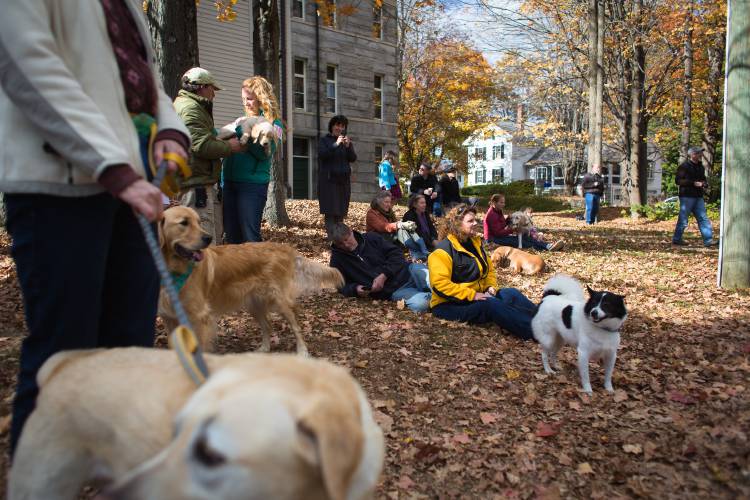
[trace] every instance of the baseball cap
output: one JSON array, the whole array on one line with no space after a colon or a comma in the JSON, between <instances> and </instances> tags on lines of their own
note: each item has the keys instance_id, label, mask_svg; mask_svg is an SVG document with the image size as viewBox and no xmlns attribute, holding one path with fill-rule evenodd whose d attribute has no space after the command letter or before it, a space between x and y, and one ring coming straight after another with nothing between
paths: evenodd
<instances>
[{"instance_id":1,"label":"baseball cap","mask_svg":"<svg viewBox=\"0 0 750 500\"><path fill-rule=\"evenodd\" d=\"M691 154L703 152L705 150L703 147L697 146L693 146L688 149L688 154Z\"/></svg>"},{"instance_id":2,"label":"baseball cap","mask_svg":"<svg viewBox=\"0 0 750 500\"><path fill-rule=\"evenodd\" d=\"M200 67L193 67L186 72L183 76L188 82L188 83L200 85L209 85L213 86L217 90L222 90L220 86L216 82L212 74L207 70Z\"/></svg>"}]
</instances>

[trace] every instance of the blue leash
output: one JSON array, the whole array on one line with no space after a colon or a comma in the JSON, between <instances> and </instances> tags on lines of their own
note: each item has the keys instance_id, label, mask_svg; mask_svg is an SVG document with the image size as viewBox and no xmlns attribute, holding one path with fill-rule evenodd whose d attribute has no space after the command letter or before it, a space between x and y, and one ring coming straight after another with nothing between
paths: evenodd
<instances>
[{"instance_id":1,"label":"blue leash","mask_svg":"<svg viewBox=\"0 0 750 500\"><path fill-rule=\"evenodd\" d=\"M177 317L179 325L174 331L170 333L169 340L170 347L176 351L182 365L196 385L200 385L207 379L209 372L201 349L198 343L185 310L179 298L179 293L168 269L149 221L141 213L135 213L145 238L147 246L159 273L162 285L168 295ZM159 166L155 177L151 183L158 188L161 184L167 172L167 162L163 161Z\"/></svg>"}]
</instances>

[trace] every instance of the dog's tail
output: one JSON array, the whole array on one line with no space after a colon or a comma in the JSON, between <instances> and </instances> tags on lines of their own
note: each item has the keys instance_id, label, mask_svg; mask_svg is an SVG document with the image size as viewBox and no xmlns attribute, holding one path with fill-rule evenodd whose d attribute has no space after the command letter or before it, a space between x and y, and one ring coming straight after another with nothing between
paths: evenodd
<instances>
[{"instance_id":1,"label":"dog's tail","mask_svg":"<svg viewBox=\"0 0 750 500\"><path fill-rule=\"evenodd\" d=\"M302 256L298 255L295 262L295 282L300 295L317 291L324 288L341 288L344 284L344 279L341 273L336 269L320 263L313 261Z\"/></svg>"},{"instance_id":2,"label":"dog's tail","mask_svg":"<svg viewBox=\"0 0 750 500\"><path fill-rule=\"evenodd\" d=\"M559 273L551 278L544 287L543 292L542 300L549 295L557 295L573 301L583 302L585 299L583 289L579 281L568 275Z\"/></svg>"}]
</instances>

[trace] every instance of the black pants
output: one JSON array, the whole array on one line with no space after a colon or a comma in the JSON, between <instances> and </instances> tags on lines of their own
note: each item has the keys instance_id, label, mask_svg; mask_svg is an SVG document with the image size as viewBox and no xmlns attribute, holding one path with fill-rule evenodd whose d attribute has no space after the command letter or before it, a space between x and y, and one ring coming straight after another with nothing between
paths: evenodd
<instances>
[{"instance_id":1,"label":"black pants","mask_svg":"<svg viewBox=\"0 0 750 500\"><path fill-rule=\"evenodd\" d=\"M17 390L13 404L13 417L11 429L11 455L15 449L25 421L33 409L38 392L36 377L38 370L47 359L59 351L85 348L153 345L159 285L159 278L138 223L130 207L106 194L76 198L42 195L6 194L7 227L13 241L12 251L23 296L28 335L22 343Z\"/></svg>"}]
</instances>

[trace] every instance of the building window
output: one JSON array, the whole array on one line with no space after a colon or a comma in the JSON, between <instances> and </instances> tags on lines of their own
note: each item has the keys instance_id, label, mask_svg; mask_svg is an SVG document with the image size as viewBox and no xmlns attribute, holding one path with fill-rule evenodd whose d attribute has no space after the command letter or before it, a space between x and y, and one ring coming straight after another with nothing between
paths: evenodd
<instances>
[{"instance_id":1,"label":"building window","mask_svg":"<svg viewBox=\"0 0 750 500\"><path fill-rule=\"evenodd\" d=\"M305 60L299 59L294 60L293 100L295 109L304 110L306 109L306 64Z\"/></svg>"},{"instance_id":2,"label":"building window","mask_svg":"<svg viewBox=\"0 0 750 500\"><path fill-rule=\"evenodd\" d=\"M332 65L328 65L326 71L326 95L325 110L326 112L336 114L337 112L337 68Z\"/></svg>"},{"instance_id":3,"label":"building window","mask_svg":"<svg viewBox=\"0 0 750 500\"><path fill-rule=\"evenodd\" d=\"M320 3L318 3L319 7L319 11L321 19L323 25L332 28L336 26L336 0L324 0Z\"/></svg>"},{"instance_id":4,"label":"building window","mask_svg":"<svg viewBox=\"0 0 750 500\"><path fill-rule=\"evenodd\" d=\"M373 118L381 120L383 119L383 75L374 75L373 96Z\"/></svg>"},{"instance_id":5,"label":"building window","mask_svg":"<svg viewBox=\"0 0 750 500\"><path fill-rule=\"evenodd\" d=\"M382 39L382 22L383 18L382 13L382 5L374 4L373 9L373 17L372 34L374 38L378 39Z\"/></svg>"},{"instance_id":6,"label":"building window","mask_svg":"<svg viewBox=\"0 0 750 500\"><path fill-rule=\"evenodd\" d=\"M500 158L500 154L501 146L499 145L494 145L492 149L492 159L494 160Z\"/></svg>"},{"instance_id":7,"label":"building window","mask_svg":"<svg viewBox=\"0 0 750 500\"><path fill-rule=\"evenodd\" d=\"M375 146L374 144L374 155L373 153L375 163L378 164L382 161L384 153L384 145L380 144L376 144Z\"/></svg>"},{"instance_id":8,"label":"building window","mask_svg":"<svg viewBox=\"0 0 750 500\"><path fill-rule=\"evenodd\" d=\"M292 17L304 19L304 0L292 0Z\"/></svg>"},{"instance_id":9,"label":"building window","mask_svg":"<svg viewBox=\"0 0 750 500\"><path fill-rule=\"evenodd\" d=\"M474 158L476 160L486 160L486 148L484 147L477 147L476 149L475 147Z\"/></svg>"},{"instance_id":10,"label":"building window","mask_svg":"<svg viewBox=\"0 0 750 500\"><path fill-rule=\"evenodd\" d=\"M500 158L503 159L505 158L505 144L502 144L500 148Z\"/></svg>"},{"instance_id":11,"label":"building window","mask_svg":"<svg viewBox=\"0 0 750 500\"><path fill-rule=\"evenodd\" d=\"M653 181L655 177L655 172L654 163L649 161L647 167L647 175L648 181Z\"/></svg>"},{"instance_id":12,"label":"building window","mask_svg":"<svg viewBox=\"0 0 750 500\"><path fill-rule=\"evenodd\" d=\"M484 184L485 182L486 177L485 176L486 172L483 168L482 170L479 170L475 171L475 184Z\"/></svg>"},{"instance_id":13,"label":"building window","mask_svg":"<svg viewBox=\"0 0 750 500\"><path fill-rule=\"evenodd\" d=\"M498 169L493 169L492 174L492 183L500 183L504 182L504 170L505 169L502 168Z\"/></svg>"}]
</instances>

